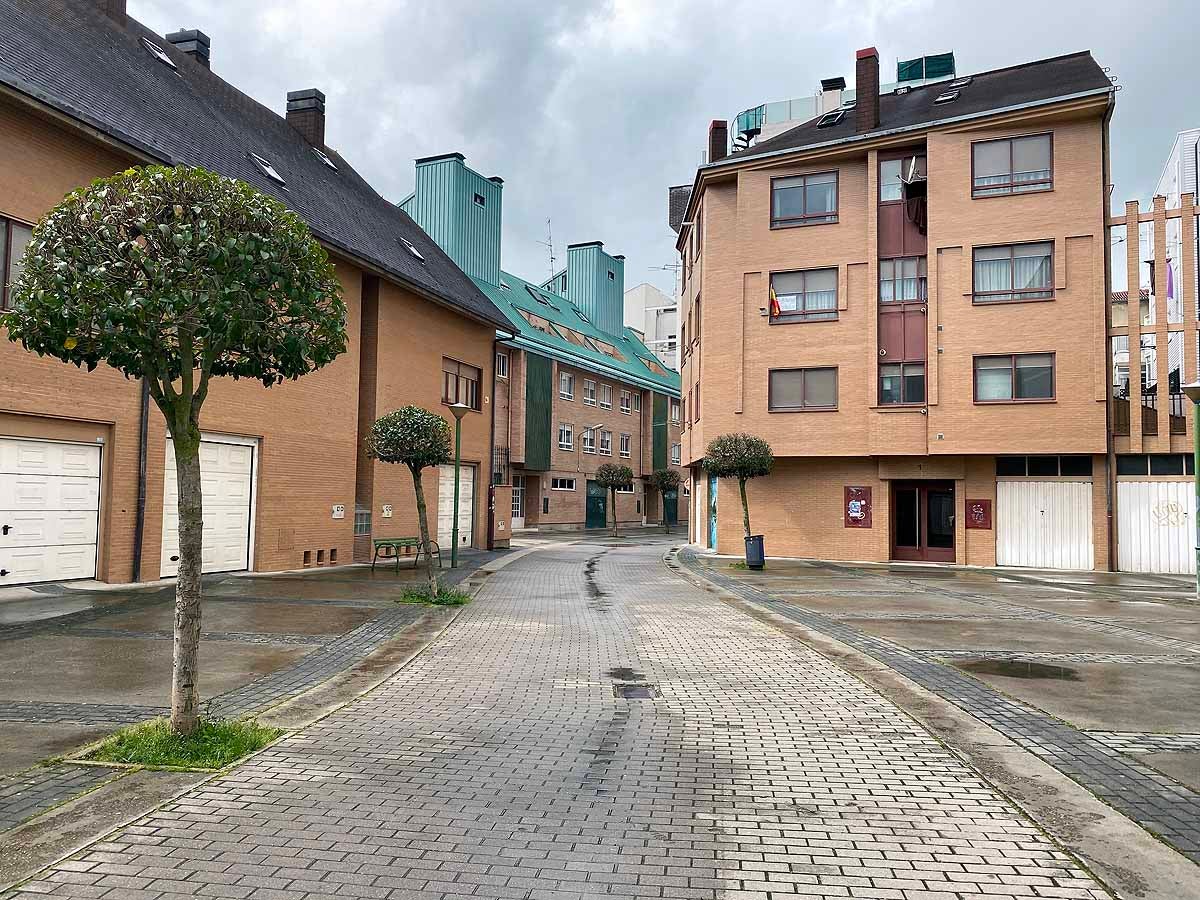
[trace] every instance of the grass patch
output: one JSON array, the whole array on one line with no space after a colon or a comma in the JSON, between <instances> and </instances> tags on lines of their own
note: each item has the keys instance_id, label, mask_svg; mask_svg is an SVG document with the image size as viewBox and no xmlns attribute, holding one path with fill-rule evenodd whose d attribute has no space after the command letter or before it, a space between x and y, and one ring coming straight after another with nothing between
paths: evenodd
<instances>
[{"instance_id":1,"label":"grass patch","mask_svg":"<svg viewBox=\"0 0 1200 900\"><path fill-rule=\"evenodd\" d=\"M747 564L743 561L736 561L729 564L728 568L739 570L747 570L748 568Z\"/></svg>"},{"instance_id":2,"label":"grass patch","mask_svg":"<svg viewBox=\"0 0 1200 900\"><path fill-rule=\"evenodd\" d=\"M436 597L431 597L428 588L410 587L405 590L397 602L443 606L460 606L465 605L471 601L471 595L455 588L445 587L440 587Z\"/></svg>"},{"instance_id":3,"label":"grass patch","mask_svg":"<svg viewBox=\"0 0 1200 900\"><path fill-rule=\"evenodd\" d=\"M222 768L263 747L283 733L281 729L262 725L247 719L210 721L202 720L197 730L191 735L184 737L173 732L167 718L158 718L119 730L89 754L87 758L96 761L155 766L213 769Z\"/></svg>"}]
</instances>

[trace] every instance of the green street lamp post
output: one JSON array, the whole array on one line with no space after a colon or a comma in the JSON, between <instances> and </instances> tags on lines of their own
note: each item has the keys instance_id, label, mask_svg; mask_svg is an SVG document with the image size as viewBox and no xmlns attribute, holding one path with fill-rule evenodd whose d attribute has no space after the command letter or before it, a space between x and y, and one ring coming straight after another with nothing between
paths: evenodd
<instances>
[{"instance_id":1,"label":"green street lamp post","mask_svg":"<svg viewBox=\"0 0 1200 900\"><path fill-rule=\"evenodd\" d=\"M450 405L450 409L455 418L454 490L453 497L451 567L457 568L457 555L459 540L460 469L461 465L461 422L464 414L472 408L460 402Z\"/></svg>"},{"instance_id":2,"label":"green street lamp post","mask_svg":"<svg viewBox=\"0 0 1200 900\"><path fill-rule=\"evenodd\" d=\"M1186 395L1193 405L1194 470L1195 500L1193 507L1193 524L1195 536L1195 546L1197 565L1197 599L1200 599L1200 381L1183 386L1182 390Z\"/></svg>"}]
</instances>

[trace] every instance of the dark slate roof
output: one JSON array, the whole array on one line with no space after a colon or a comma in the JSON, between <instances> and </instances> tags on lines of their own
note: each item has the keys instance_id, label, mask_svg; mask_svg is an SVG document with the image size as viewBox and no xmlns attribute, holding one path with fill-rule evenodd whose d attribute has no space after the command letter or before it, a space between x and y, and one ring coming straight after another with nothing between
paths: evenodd
<instances>
[{"instance_id":1,"label":"dark slate roof","mask_svg":"<svg viewBox=\"0 0 1200 900\"><path fill-rule=\"evenodd\" d=\"M669 225L675 233L679 233L686 216L686 212L692 191L692 184L669 187Z\"/></svg>"},{"instance_id":2,"label":"dark slate roof","mask_svg":"<svg viewBox=\"0 0 1200 900\"><path fill-rule=\"evenodd\" d=\"M125 29L82 0L0 0L0 82L164 163L199 166L241 180L278 199L304 218L318 238L450 307L507 330L508 320L408 215L382 197L337 152L325 150L339 170L329 170L309 145L281 116L248 97L132 19ZM286 181L285 189L260 172L247 156L250 151L268 160ZM142 43L143 36L153 41L176 62L176 70L157 60ZM425 259L417 260L400 241L401 236L413 244Z\"/></svg>"},{"instance_id":3,"label":"dark slate roof","mask_svg":"<svg viewBox=\"0 0 1200 900\"><path fill-rule=\"evenodd\" d=\"M971 83L961 88L958 99L948 103L934 105L934 99L949 88L946 81L913 88L904 94L889 93L880 96L880 127L869 132L856 133L855 110L849 109L839 123L831 127L816 128L818 117L718 161L715 166L779 151L792 150L884 133L896 129L929 125L942 120L985 114L1002 109L1058 99L1086 92L1115 89L1110 80L1088 51L1074 53L973 75Z\"/></svg>"}]
</instances>

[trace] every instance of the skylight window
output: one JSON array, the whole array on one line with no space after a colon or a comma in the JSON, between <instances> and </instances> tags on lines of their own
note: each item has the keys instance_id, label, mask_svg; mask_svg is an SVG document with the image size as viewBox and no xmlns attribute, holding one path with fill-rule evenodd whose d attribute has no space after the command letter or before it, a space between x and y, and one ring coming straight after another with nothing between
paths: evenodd
<instances>
[{"instance_id":1,"label":"skylight window","mask_svg":"<svg viewBox=\"0 0 1200 900\"><path fill-rule=\"evenodd\" d=\"M959 88L964 87L972 83L973 76L967 76L960 78L956 78L949 83L949 88Z\"/></svg>"},{"instance_id":2,"label":"skylight window","mask_svg":"<svg viewBox=\"0 0 1200 900\"><path fill-rule=\"evenodd\" d=\"M331 158L318 148L314 147L313 151L324 165L336 172L338 169L335 163L331 159Z\"/></svg>"},{"instance_id":3,"label":"skylight window","mask_svg":"<svg viewBox=\"0 0 1200 900\"><path fill-rule=\"evenodd\" d=\"M585 314L581 310L576 307L572 307L575 313L583 322L590 324L590 321Z\"/></svg>"},{"instance_id":4,"label":"skylight window","mask_svg":"<svg viewBox=\"0 0 1200 900\"><path fill-rule=\"evenodd\" d=\"M831 127L839 123L844 116L845 110L839 109L824 114L817 121L817 128L822 128Z\"/></svg>"},{"instance_id":5,"label":"skylight window","mask_svg":"<svg viewBox=\"0 0 1200 900\"><path fill-rule=\"evenodd\" d=\"M176 63L170 58L162 47L143 37L142 43L152 55L162 63L168 66L172 69L177 69Z\"/></svg>"},{"instance_id":6,"label":"skylight window","mask_svg":"<svg viewBox=\"0 0 1200 900\"><path fill-rule=\"evenodd\" d=\"M540 293L530 286L526 285L526 289L530 296L539 303L557 311L558 311L558 307L553 304Z\"/></svg>"},{"instance_id":7,"label":"skylight window","mask_svg":"<svg viewBox=\"0 0 1200 900\"><path fill-rule=\"evenodd\" d=\"M847 110L855 108L856 104L856 99L852 99L843 102L840 109Z\"/></svg>"},{"instance_id":8,"label":"skylight window","mask_svg":"<svg viewBox=\"0 0 1200 900\"><path fill-rule=\"evenodd\" d=\"M934 100L934 104L942 104L952 102L958 98L960 92L957 90L948 90L937 96Z\"/></svg>"},{"instance_id":9,"label":"skylight window","mask_svg":"<svg viewBox=\"0 0 1200 900\"><path fill-rule=\"evenodd\" d=\"M272 180L281 185L285 185L286 183L283 177L277 171L269 161L262 157L251 152L248 156L260 170L264 174Z\"/></svg>"},{"instance_id":10,"label":"skylight window","mask_svg":"<svg viewBox=\"0 0 1200 900\"><path fill-rule=\"evenodd\" d=\"M501 280L499 285L501 289L506 291L510 291L511 289L510 285L505 281Z\"/></svg>"},{"instance_id":11,"label":"skylight window","mask_svg":"<svg viewBox=\"0 0 1200 900\"><path fill-rule=\"evenodd\" d=\"M418 260L424 262L425 258L417 248L409 241L403 237L399 237L400 241L410 254Z\"/></svg>"}]
</instances>

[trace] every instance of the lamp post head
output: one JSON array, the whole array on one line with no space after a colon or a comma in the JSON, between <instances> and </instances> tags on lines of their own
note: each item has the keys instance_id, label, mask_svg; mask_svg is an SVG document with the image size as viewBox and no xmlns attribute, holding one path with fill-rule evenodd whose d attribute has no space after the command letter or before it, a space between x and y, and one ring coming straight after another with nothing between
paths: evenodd
<instances>
[{"instance_id":1,"label":"lamp post head","mask_svg":"<svg viewBox=\"0 0 1200 900\"><path fill-rule=\"evenodd\" d=\"M473 408L465 403L457 402L450 405L449 408L457 421L461 421L465 414Z\"/></svg>"},{"instance_id":2,"label":"lamp post head","mask_svg":"<svg viewBox=\"0 0 1200 900\"><path fill-rule=\"evenodd\" d=\"M1200 404L1200 382L1194 382L1194 383L1183 385L1181 389L1183 392L1193 404Z\"/></svg>"}]
</instances>

